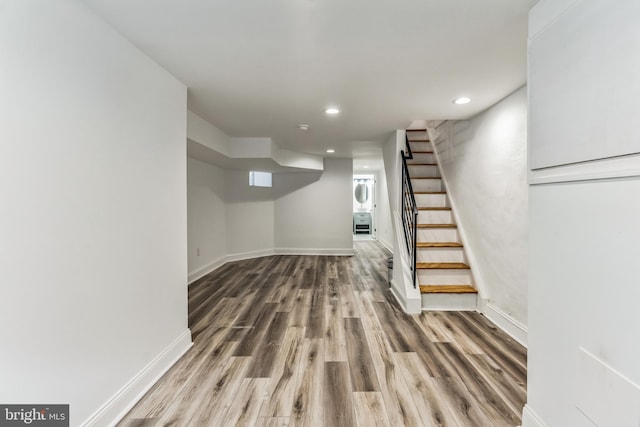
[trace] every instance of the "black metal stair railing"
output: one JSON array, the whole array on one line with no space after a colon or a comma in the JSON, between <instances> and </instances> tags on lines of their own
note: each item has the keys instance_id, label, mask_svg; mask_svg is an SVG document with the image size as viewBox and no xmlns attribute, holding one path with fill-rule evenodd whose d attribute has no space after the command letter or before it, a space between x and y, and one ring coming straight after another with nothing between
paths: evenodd
<instances>
[{"instance_id":1,"label":"black metal stair railing","mask_svg":"<svg viewBox=\"0 0 640 427\"><path fill-rule=\"evenodd\" d=\"M407 160L413 159L413 155L407 135L405 133L406 151L401 150L402 164L402 220L405 237L406 242L411 264L413 287L416 288L416 253L417 231L417 223L418 211L414 193L412 186L408 167Z\"/></svg>"}]
</instances>

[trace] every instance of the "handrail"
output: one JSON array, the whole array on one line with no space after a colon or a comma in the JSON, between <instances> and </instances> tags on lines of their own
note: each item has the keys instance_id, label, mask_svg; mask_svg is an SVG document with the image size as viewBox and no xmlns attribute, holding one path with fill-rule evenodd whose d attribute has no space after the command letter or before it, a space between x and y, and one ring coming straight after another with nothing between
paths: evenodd
<instances>
[{"instance_id":1,"label":"handrail","mask_svg":"<svg viewBox=\"0 0 640 427\"><path fill-rule=\"evenodd\" d=\"M418 211L412 186L408 166L406 160L413 159L413 155L407 134L405 133L406 152L401 150L402 161L403 165L402 174L402 220L406 243L411 262L413 288L416 288L416 253L417 231L417 221Z\"/></svg>"}]
</instances>

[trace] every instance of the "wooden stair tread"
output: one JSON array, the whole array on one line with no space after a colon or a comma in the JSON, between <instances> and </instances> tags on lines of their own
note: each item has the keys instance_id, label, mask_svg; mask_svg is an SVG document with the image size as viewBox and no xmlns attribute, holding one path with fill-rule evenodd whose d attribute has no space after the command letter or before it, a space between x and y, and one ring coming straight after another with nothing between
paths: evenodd
<instances>
[{"instance_id":1,"label":"wooden stair tread","mask_svg":"<svg viewBox=\"0 0 640 427\"><path fill-rule=\"evenodd\" d=\"M442 179L442 177L412 177L409 179Z\"/></svg>"},{"instance_id":2,"label":"wooden stair tread","mask_svg":"<svg viewBox=\"0 0 640 427\"><path fill-rule=\"evenodd\" d=\"M470 269L470 266L464 263L449 263L445 262L435 263L424 262L416 263L416 268L419 269Z\"/></svg>"},{"instance_id":3,"label":"wooden stair tread","mask_svg":"<svg viewBox=\"0 0 640 427\"><path fill-rule=\"evenodd\" d=\"M420 291L422 293L454 293L458 294L469 293L477 293L476 289L469 285L419 285Z\"/></svg>"},{"instance_id":4,"label":"wooden stair tread","mask_svg":"<svg viewBox=\"0 0 640 427\"><path fill-rule=\"evenodd\" d=\"M428 130L425 128L421 129L406 129L407 132L425 132Z\"/></svg>"},{"instance_id":5,"label":"wooden stair tread","mask_svg":"<svg viewBox=\"0 0 640 427\"><path fill-rule=\"evenodd\" d=\"M432 224L426 223L428 224L417 224L416 227L419 228L457 228L457 224Z\"/></svg>"},{"instance_id":6,"label":"wooden stair tread","mask_svg":"<svg viewBox=\"0 0 640 427\"><path fill-rule=\"evenodd\" d=\"M434 152L432 151L412 151L412 154L434 154ZM413 166L416 165L437 165L437 163L408 163L408 164ZM412 160L414 159L410 159L408 160Z\"/></svg>"},{"instance_id":7,"label":"wooden stair tread","mask_svg":"<svg viewBox=\"0 0 640 427\"><path fill-rule=\"evenodd\" d=\"M445 194L447 193L443 191L435 192L427 192L417 191L413 193L416 194Z\"/></svg>"},{"instance_id":8,"label":"wooden stair tread","mask_svg":"<svg viewBox=\"0 0 640 427\"><path fill-rule=\"evenodd\" d=\"M449 207L418 207L418 210L431 211L443 211L450 210L453 208Z\"/></svg>"},{"instance_id":9,"label":"wooden stair tread","mask_svg":"<svg viewBox=\"0 0 640 427\"><path fill-rule=\"evenodd\" d=\"M435 248L456 247L463 247L463 244L458 242L416 242L416 247L419 248Z\"/></svg>"},{"instance_id":10,"label":"wooden stair tread","mask_svg":"<svg viewBox=\"0 0 640 427\"><path fill-rule=\"evenodd\" d=\"M415 142L420 143L426 142L430 142L430 140L428 139L409 139L409 143Z\"/></svg>"}]
</instances>

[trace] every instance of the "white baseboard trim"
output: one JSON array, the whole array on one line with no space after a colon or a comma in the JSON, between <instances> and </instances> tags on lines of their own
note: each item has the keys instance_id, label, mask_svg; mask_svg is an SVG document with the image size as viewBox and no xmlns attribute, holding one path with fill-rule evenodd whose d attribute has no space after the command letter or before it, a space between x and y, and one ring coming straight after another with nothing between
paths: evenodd
<instances>
[{"instance_id":1,"label":"white baseboard trim","mask_svg":"<svg viewBox=\"0 0 640 427\"><path fill-rule=\"evenodd\" d=\"M397 291L395 281L392 280L391 283L390 291L398 303L401 307L405 308L406 304L406 300L402 294Z\"/></svg>"},{"instance_id":2,"label":"white baseboard trim","mask_svg":"<svg viewBox=\"0 0 640 427\"><path fill-rule=\"evenodd\" d=\"M522 427L546 427L546 424L542 420L528 404L525 404L523 409L522 420Z\"/></svg>"},{"instance_id":3,"label":"white baseboard trim","mask_svg":"<svg viewBox=\"0 0 640 427\"><path fill-rule=\"evenodd\" d=\"M85 421L80 425L85 427L94 426L101 426L114 425L123 418L138 401L184 354L192 345L190 329L186 329L183 333L178 336L173 342L127 383Z\"/></svg>"},{"instance_id":4,"label":"white baseboard trim","mask_svg":"<svg viewBox=\"0 0 640 427\"><path fill-rule=\"evenodd\" d=\"M336 256L353 256L355 253L353 248L286 248L277 248L273 251L278 255L313 255Z\"/></svg>"},{"instance_id":5,"label":"white baseboard trim","mask_svg":"<svg viewBox=\"0 0 640 427\"><path fill-rule=\"evenodd\" d=\"M377 241L382 244L385 248L393 254L393 247L389 243L379 239Z\"/></svg>"},{"instance_id":6,"label":"white baseboard trim","mask_svg":"<svg viewBox=\"0 0 640 427\"><path fill-rule=\"evenodd\" d=\"M421 309L421 300L413 298L409 299L405 297L403 293L399 292L398 291L395 281L392 280L390 290L391 293L398 303L404 310L408 314L420 314L422 310Z\"/></svg>"},{"instance_id":7,"label":"white baseboard trim","mask_svg":"<svg viewBox=\"0 0 640 427\"><path fill-rule=\"evenodd\" d=\"M261 257L270 256L275 255L275 250L271 248L269 249L257 250L253 251L231 254L227 255L225 258L225 263L230 262Z\"/></svg>"},{"instance_id":8,"label":"white baseboard trim","mask_svg":"<svg viewBox=\"0 0 640 427\"><path fill-rule=\"evenodd\" d=\"M336 256L353 256L355 253L353 248L344 249L322 248L276 248L274 249L268 249L231 254L220 258L212 262L193 271L188 274L188 284L191 284L206 275L221 267L227 263L242 260L275 255L313 255Z\"/></svg>"},{"instance_id":9,"label":"white baseboard trim","mask_svg":"<svg viewBox=\"0 0 640 427\"><path fill-rule=\"evenodd\" d=\"M527 347L528 335L528 331L527 327L491 303L487 299L479 298L479 311L487 317L492 322L519 343L525 347Z\"/></svg>"},{"instance_id":10,"label":"white baseboard trim","mask_svg":"<svg viewBox=\"0 0 640 427\"><path fill-rule=\"evenodd\" d=\"M188 284L192 283L215 270L223 265L227 262L227 257L222 257L209 263L193 271L188 273Z\"/></svg>"}]
</instances>

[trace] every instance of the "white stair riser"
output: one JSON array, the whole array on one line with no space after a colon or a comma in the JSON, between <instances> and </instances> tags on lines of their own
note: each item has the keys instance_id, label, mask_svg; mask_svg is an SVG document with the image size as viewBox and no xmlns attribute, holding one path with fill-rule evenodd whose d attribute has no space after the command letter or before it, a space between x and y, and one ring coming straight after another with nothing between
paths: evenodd
<instances>
[{"instance_id":1,"label":"white stair riser","mask_svg":"<svg viewBox=\"0 0 640 427\"><path fill-rule=\"evenodd\" d=\"M434 165L408 165L409 173L411 178L426 177L440 177L440 175L438 167Z\"/></svg>"},{"instance_id":2,"label":"white stair riser","mask_svg":"<svg viewBox=\"0 0 640 427\"><path fill-rule=\"evenodd\" d=\"M417 248L417 262L458 262L467 263L463 248L459 247L460 248Z\"/></svg>"},{"instance_id":3,"label":"white stair riser","mask_svg":"<svg viewBox=\"0 0 640 427\"><path fill-rule=\"evenodd\" d=\"M436 160L434 154L426 153L413 153L413 159L409 160L408 159L408 164L417 163L436 163Z\"/></svg>"},{"instance_id":4,"label":"white stair riser","mask_svg":"<svg viewBox=\"0 0 640 427\"><path fill-rule=\"evenodd\" d=\"M468 269L417 269L417 281L419 284L438 285L473 285L472 280L471 271Z\"/></svg>"},{"instance_id":5,"label":"white stair riser","mask_svg":"<svg viewBox=\"0 0 640 427\"><path fill-rule=\"evenodd\" d=\"M444 207L448 206L448 202L446 194L415 194L416 203L418 207Z\"/></svg>"},{"instance_id":6,"label":"white stair riser","mask_svg":"<svg viewBox=\"0 0 640 427\"><path fill-rule=\"evenodd\" d=\"M417 242L455 242L459 241L458 231L455 228L451 229L422 229L418 228L417 231Z\"/></svg>"},{"instance_id":7,"label":"white stair riser","mask_svg":"<svg viewBox=\"0 0 640 427\"><path fill-rule=\"evenodd\" d=\"M477 294L421 294L422 306L422 310L428 311L432 310L445 311L471 311L477 309Z\"/></svg>"},{"instance_id":8,"label":"white stair riser","mask_svg":"<svg viewBox=\"0 0 640 427\"><path fill-rule=\"evenodd\" d=\"M449 224L453 223L451 211L423 211L418 212L418 224Z\"/></svg>"},{"instance_id":9,"label":"white stair riser","mask_svg":"<svg viewBox=\"0 0 640 427\"><path fill-rule=\"evenodd\" d=\"M410 144L412 152L419 151L433 151L433 147L430 142L410 142Z\"/></svg>"},{"instance_id":10,"label":"white stair riser","mask_svg":"<svg viewBox=\"0 0 640 427\"><path fill-rule=\"evenodd\" d=\"M426 191L427 192L435 192L442 191L442 179L412 179L411 181L414 192Z\"/></svg>"}]
</instances>

